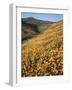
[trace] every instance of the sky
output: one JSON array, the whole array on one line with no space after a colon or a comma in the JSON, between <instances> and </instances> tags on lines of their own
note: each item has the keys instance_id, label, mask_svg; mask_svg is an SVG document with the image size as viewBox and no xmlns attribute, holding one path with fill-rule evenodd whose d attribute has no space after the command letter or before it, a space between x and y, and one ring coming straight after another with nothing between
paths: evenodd
<instances>
[{"instance_id":1,"label":"sky","mask_svg":"<svg viewBox=\"0 0 72 90\"><path fill-rule=\"evenodd\" d=\"M63 20L63 14L56 14L52 13L54 14L50 13L49 14L47 13L31 13L27 12L29 13L26 12L22 12L21 14L21 18L23 18L34 17L36 19L44 20L45 21L49 21L56 22L62 20Z\"/></svg>"}]
</instances>

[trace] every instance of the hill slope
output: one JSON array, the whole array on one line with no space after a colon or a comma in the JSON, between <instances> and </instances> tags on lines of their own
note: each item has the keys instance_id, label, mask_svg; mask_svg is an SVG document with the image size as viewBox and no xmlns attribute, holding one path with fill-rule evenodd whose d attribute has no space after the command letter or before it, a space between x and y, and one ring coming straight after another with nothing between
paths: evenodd
<instances>
[{"instance_id":1,"label":"hill slope","mask_svg":"<svg viewBox=\"0 0 72 90\"><path fill-rule=\"evenodd\" d=\"M33 37L39 33L41 33L44 29L45 31L47 27L48 28L53 22L48 21L44 21L40 20L30 17L28 18L22 18L22 40L26 40Z\"/></svg>"},{"instance_id":2,"label":"hill slope","mask_svg":"<svg viewBox=\"0 0 72 90\"><path fill-rule=\"evenodd\" d=\"M47 28L44 30L39 34L37 36L30 39L25 42L22 42L22 55L21 53L22 57L22 77L25 76L43 76L58 75L63 75L63 21L59 21L59 22L52 23L49 27L50 28Z\"/></svg>"}]
</instances>

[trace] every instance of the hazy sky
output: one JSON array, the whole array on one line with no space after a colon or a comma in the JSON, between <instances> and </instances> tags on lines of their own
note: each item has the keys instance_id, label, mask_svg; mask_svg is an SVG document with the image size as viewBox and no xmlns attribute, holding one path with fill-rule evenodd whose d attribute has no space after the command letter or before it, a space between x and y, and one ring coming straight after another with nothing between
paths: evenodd
<instances>
[{"instance_id":1,"label":"hazy sky","mask_svg":"<svg viewBox=\"0 0 72 90\"><path fill-rule=\"evenodd\" d=\"M52 14L48 13L50 14L46 13L48 14L40 13L32 13L22 12L21 14L21 18L33 17L37 19L48 21L53 21L54 22L58 21L63 20L63 14L54 14L50 13Z\"/></svg>"}]
</instances>

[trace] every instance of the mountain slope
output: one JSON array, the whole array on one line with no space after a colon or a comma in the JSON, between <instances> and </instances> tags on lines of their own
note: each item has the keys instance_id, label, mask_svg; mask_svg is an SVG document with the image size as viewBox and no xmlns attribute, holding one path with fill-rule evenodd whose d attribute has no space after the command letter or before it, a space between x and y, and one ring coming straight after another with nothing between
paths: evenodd
<instances>
[{"instance_id":1,"label":"mountain slope","mask_svg":"<svg viewBox=\"0 0 72 90\"><path fill-rule=\"evenodd\" d=\"M44 30L46 30L46 28L47 28L51 25L52 25L53 22L40 20L30 17L28 18L22 18L22 40L26 40L26 39L34 37L36 35Z\"/></svg>"},{"instance_id":2,"label":"mountain slope","mask_svg":"<svg viewBox=\"0 0 72 90\"><path fill-rule=\"evenodd\" d=\"M37 36L30 39L25 42L22 43L22 77L25 76L43 76L58 75L63 75L63 21L59 21L59 22L52 23L49 28L47 28L44 30L39 34Z\"/></svg>"}]
</instances>

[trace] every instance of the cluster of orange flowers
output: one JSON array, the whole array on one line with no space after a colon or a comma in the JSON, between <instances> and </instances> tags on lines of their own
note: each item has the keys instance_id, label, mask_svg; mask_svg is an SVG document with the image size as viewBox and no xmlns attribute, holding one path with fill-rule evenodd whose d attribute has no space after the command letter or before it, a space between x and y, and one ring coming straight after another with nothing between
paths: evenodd
<instances>
[{"instance_id":1,"label":"cluster of orange flowers","mask_svg":"<svg viewBox=\"0 0 72 90\"><path fill-rule=\"evenodd\" d=\"M26 76L24 77L31 76L43 76L58 75L63 75L63 55L62 48L56 48L52 49L47 47L34 48L30 48L26 47L28 48L25 47L24 50L25 50L22 55L22 77Z\"/></svg>"}]
</instances>

